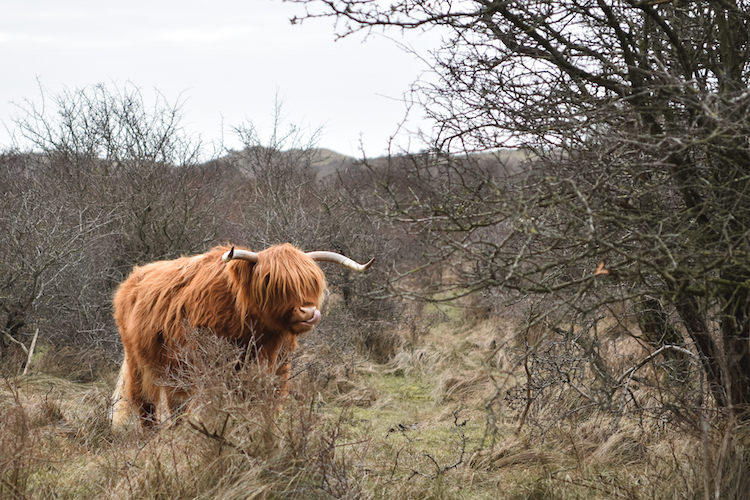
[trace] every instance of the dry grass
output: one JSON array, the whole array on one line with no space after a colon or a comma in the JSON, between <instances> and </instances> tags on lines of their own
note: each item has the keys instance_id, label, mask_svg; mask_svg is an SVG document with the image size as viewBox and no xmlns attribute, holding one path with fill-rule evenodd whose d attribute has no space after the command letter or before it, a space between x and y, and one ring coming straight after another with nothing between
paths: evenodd
<instances>
[{"instance_id":1,"label":"dry grass","mask_svg":"<svg viewBox=\"0 0 750 500\"><path fill-rule=\"evenodd\" d=\"M325 342L310 342L297 366L289 397L276 392L277 382L252 365L237 369L238 352L225 344L205 341L178 377L194 394L187 410L151 432L134 428L122 433L112 433L106 417L112 378L85 385L43 375L5 380L0 397L0 498L36 499L47 498L189 498L232 499L236 498L593 499L744 498L750 487L748 479L750 433L746 427L714 412L686 407L684 420L673 420L673 414L640 411L617 412L598 407L586 408L579 394L569 389L541 392L520 426L523 398L524 366L511 347L520 345L506 318L469 319L445 310L443 317L413 336L411 331L400 332L402 345L389 362L380 365L362 356L325 350ZM607 351L619 363L622 355L635 356L628 335L609 335ZM328 360L323 371L310 361L318 356ZM643 382L640 392L658 395Z\"/></svg>"}]
</instances>

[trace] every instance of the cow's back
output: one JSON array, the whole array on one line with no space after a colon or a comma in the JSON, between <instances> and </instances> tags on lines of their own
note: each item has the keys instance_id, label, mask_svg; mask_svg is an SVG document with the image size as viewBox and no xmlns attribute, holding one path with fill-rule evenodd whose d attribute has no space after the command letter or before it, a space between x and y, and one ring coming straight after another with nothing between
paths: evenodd
<instances>
[{"instance_id":1,"label":"cow's back","mask_svg":"<svg viewBox=\"0 0 750 500\"><path fill-rule=\"evenodd\" d=\"M176 347L184 340L186 326L212 329L217 335L236 337L242 328L243 321L238 316L227 280L226 266L221 260L222 248L204 254L167 261L161 261L134 268L133 272L119 287L114 298L114 315L127 351L129 346L149 357L146 353L158 350L159 346Z\"/></svg>"}]
</instances>

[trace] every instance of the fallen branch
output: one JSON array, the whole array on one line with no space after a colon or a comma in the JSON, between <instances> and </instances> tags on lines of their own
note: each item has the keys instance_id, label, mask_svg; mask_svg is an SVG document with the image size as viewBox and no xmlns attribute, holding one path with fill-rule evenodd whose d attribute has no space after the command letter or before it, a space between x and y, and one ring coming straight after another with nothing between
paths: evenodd
<instances>
[{"instance_id":1,"label":"fallen branch","mask_svg":"<svg viewBox=\"0 0 750 500\"><path fill-rule=\"evenodd\" d=\"M27 375L32 358L37 340L39 332L39 328L37 327L31 344L27 352L28 356L27 357L27 361L23 371L22 375Z\"/></svg>"}]
</instances>

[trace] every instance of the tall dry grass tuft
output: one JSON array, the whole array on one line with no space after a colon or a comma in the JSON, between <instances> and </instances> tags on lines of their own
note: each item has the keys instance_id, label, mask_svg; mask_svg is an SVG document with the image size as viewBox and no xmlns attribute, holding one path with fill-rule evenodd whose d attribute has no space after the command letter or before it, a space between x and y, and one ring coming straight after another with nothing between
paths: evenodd
<instances>
[{"instance_id":1,"label":"tall dry grass tuft","mask_svg":"<svg viewBox=\"0 0 750 500\"><path fill-rule=\"evenodd\" d=\"M750 491L750 428L730 415L704 413L700 415L694 428L690 430L700 444L689 455L691 464L695 471L690 477L697 483L695 489L706 499L746 499Z\"/></svg>"},{"instance_id":2,"label":"tall dry grass tuft","mask_svg":"<svg viewBox=\"0 0 750 500\"><path fill-rule=\"evenodd\" d=\"M360 475L349 453L341 453L342 441L346 439L345 413L336 417L319 413L316 387L312 382L301 378L292 384L288 396L280 390L280 381L263 366L247 359L245 350L211 335L194 335L194 349L184 354L179 370L171 374L170 383L192 395L185 409L165 422L156 431L141 438L147 440L134 450L116 487L113 498L270 498L282 495L287 498L361 498Z\"/></svg>"},{"instance_id":3,"label":"tall dry grass tuft","mask_svg":"<svg viewBox=\"0 0 750 500\"><path fill-rule=\"evenodd\" d=\"M2 425L0 432L0 499L9 498L24 498L26 494L29 476L31 471L30 463L34 449L34 445L30 431L29 418L22 406L17 402L5 407L0 407L0 421Z\"/></svg>"}]
</instances>

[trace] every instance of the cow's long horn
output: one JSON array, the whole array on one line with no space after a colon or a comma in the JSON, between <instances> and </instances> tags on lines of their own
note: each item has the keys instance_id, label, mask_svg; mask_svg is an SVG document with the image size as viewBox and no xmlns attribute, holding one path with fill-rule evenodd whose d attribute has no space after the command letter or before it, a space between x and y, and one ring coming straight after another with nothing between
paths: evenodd
<instances>
[{"instance_id":1,"label":"cow's long horn","mask_svg":"<svg viewBox=\"0 0 750 500\"><path fill-rule=\"evenodd\" d=\"M233 245L232 248L228 251L221 257L224 262L229 262L230 260L237 259L245 260L250 262L257 263L258 261L258 254L254 252L249 251L240 249L236 249Z\"/></svg>"},{"instance_id":2,"label":"cow's long horn","mask_svg":"<svg viewBox=\"0 0 750 500\"><path fill-rule=\"evenodd\" d=\"M337 263L356 271L362 272L369 268L375 260L374 258L364 264L360 264L338 253L325 251L313 251L306 254L315 261L323 261Z\"/></svg>"}]
</instances>

